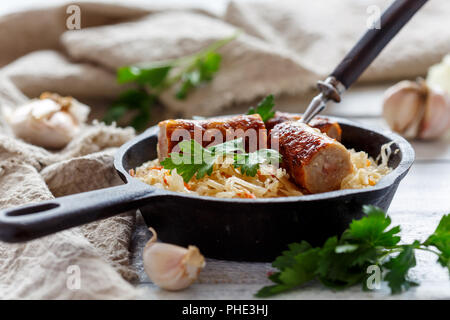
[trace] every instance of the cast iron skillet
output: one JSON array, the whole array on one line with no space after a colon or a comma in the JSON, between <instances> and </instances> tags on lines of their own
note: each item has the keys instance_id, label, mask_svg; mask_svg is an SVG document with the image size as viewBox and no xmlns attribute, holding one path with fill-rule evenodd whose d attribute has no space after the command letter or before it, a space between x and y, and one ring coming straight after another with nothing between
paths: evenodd
<instances>
[{"instance_id":1,"label":"cast iron skillet","mask_svg":"<svg viewBox=\"0 0 450 320\"><path fill-rule=\"evenodd\" d=\"M129 170L157 157L156 151L158 127L152 127L131 141L122 146L115 156L115 168L126 184L114 187L58 198L48 201L0 211L0 239L9 242L18 242L30 240L69 228L112 216L125 211L139 208L147 224L157 230L159 237L162 241L186 246L191 244L199 247L206 256L221 259L252 261L270 261L292 242L306 240L315 245L321 244L327 237L342 233L351 221L362 216L362 205L371 204L387 210L399 184L414 161L414 151L408 142L395 133L382 133L344 119L329 117L339 122L342 127L342 142L346 147L365 151L375 158L378 154L382 145L393 140L392 150L397 150L391 156L389 164L394 170L380 181L376 186L360 190L343 190L303 196L266 199L221 199L210 197L202 197L168 191L149 186L130 176Z\"/></svg>"}]
</instances>

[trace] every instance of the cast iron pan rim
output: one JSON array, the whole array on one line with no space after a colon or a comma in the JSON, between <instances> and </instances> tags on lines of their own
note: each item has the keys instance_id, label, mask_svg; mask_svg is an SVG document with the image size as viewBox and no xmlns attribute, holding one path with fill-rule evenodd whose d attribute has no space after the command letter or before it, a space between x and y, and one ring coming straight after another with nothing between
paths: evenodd
<instances>
[{"instance_id":1,"label":"cast iron pan rim","mask_svg":"<svg viewBox=\"0 0 450 320\"><path fill-rule=\"evenodd\" d=\"M190 195L178 192L169 191L148 185L149 190L160 196L172 196L178 198L184 198L222 203L240 203L245 204L268 203L292 203L334 199L381 190L391 187L405 175L413 163L415 157L415 153L413 148L404 138L397 134L390 131L383 132L343 118L328 116L320 116L328 119L336 121L341 124L345 124L367 130L383 136L397 144L402 155L399 165L391 172L380 180L377 185L363 189L349 189L333 191L310 195L270 198L246 199L226 199L207 196ZM148 138L153 135L157 134L159 129L157 125L148 129L138 136L121 146L115 156L114 165L116 169L124 181L130 184L144 183L132 177L123 166L123 159L128 150L137 143Z\"/></svg>"}]
</instances>

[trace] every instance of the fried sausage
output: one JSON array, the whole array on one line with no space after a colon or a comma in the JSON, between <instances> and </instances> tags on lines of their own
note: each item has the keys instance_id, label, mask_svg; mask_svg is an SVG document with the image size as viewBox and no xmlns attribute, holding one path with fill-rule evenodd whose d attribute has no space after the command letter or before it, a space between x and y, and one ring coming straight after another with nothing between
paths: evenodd
<instances>
[{"instance_id":1,"label":"fried sausage","mask_svg":"<svg viewBox=\"0 0 450 320\"><path fill-rule=\"evenodd\" d=\"M341 182L352 170L352 166L348 150L339 142L332 138L305 124L291 121L278 124L272 129L271 134L273 141L279 145L279 151L283 157L282 164L296 184L309 193L318 193L340 189Z\"/></svg>"},{"instance_id":2,"label":"fried sausage","mask_svg":"<svg viewBox=\"0 0 450 320\"><path fill-rule=\"evenodd\" d=\"M328 119L322 118L315 118L310 121L309 126L319 129L322 133L326 133L330 137L339 141L341 140L341 135L342 131L340 125L336 122L334 122ZM300 120L302 115L298 114L281 112L277 111L274 116L274 117L266 121L265 124L268 131L270 131L276 125L283 122Z\"/></svg>"},{"instance_id":3,"label":"fried sausage","mask_svg":"<svg viewBox=\"0 0 450 320\"><path fill-rule=\"evenodd\" d=\"M259 113L252 115L242 115L229 118L219 118L203 120L186 120L180 119L163 121L159 123L158 148L158 157L161 162L164 159L170 154L177 144L183 140L194 139L205 147L221 143L241 137L244 138L245 147L247 152L252 152L258 149L267 147L267 131Z\"/></svg>"}]
</instances>

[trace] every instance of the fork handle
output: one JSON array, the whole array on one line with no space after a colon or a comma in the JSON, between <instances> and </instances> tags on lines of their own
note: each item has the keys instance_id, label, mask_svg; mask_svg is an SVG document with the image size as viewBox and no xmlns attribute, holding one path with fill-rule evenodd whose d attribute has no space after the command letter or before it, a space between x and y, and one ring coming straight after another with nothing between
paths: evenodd
<instances>
[{"instance_id":1,"label":"fork handle","mask_svg":"<svg viewBox=\"0 0 450 320\"><path fill-rule=\"evenodd\" d=\"M347 89L351 86L378 55L382 50L399 31L411 18L428 0L396 0L392 5L385 10L380 19L380 28L369 29L352 49L344 58L332 73L331 75L343 84Z\"/></svg>"}]
</instances>

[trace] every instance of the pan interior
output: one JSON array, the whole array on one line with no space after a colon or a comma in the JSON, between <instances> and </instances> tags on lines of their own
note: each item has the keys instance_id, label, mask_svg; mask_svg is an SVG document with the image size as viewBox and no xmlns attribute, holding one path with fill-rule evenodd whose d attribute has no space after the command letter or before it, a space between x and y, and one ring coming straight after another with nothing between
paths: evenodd
<instances>
[{"instance_id":1,"label":"pan interior","mask_svg":"<svg viewBox=\"0 0 450 320\"><path fill-rule=\"evenodd\" d=\"M314 245L321 245L328 237L342 233L351 221L362 217L361 207L368 204L375 205L387 210L401 179L406 173L414 158L414 152L411 146L402 138L395 134L376 132L345 119L329 117L339 122L343 130L342 141L345 147L367 152L372 157L378 156L381 146L393 140L397 142L390 147L394 152L390 158L389 165L396 170L388 175L384 181L380 181L379 188L368 188L364 190L341 190L327 193L298 197L272 198L251 200L247 199L223 199L193 196L167 191L160 194L155 201L149 201L139 208L146 224L158 230L159 238L164 242L185 246L192 245L199 247L204 255L211 258L240 261L272 261L290 243L305 240ZM124 180L135 181L127 172L150 160L157 158L157 141L158 127L153 127L120 148L116 156L115 165Z\"/></svg>"},{"instance_id":2,"label":"pan interior","mask_svg":"<svg viewBox=\"0 0 450 320\"><path fill-rule=\"evenodd\" d=\"M377 132L351 124L345 123L340 123L342 130L342 142L348 149L353 148L357 151L366 151L371 157L375 158L379 155L382 145L392 141L390 138ZM123 154L121 163L126 172L139 166L146 162L157 158L157 130L149 130L148 132L143 134L143 137L137 137L135 141ZM391 145L392 153L389 160L389 166L394 169L399 165L402 159L402 155L401 151L396 143Z\"/></svg>"},{"instance_id":3,"label":"pan interior","mask_svg":"<svg viewBox=\"0 0 450 320\"><path fill-rule=\"evenodd\" d=\"M369 154L372 158L376 159L380 153L381 147L385 144L391 142L392 140L385 136L374 131L359 127L347 124L340 124L342 129L342 142L346 148L350 149L352 148L358 151L363 151ZM397 168L401 161L403 156L399 148L398 144L394 143L391 146L391 155L389 159L388 165L393 169Z\"/></svg>"},{"instance_id":4,"label":"pan interior","mask_svg":"<svg viewBox=\"0 0 450 320\"><path fill-rule=\"evenodd\" d=\"M123 155L122 164L127 173L130 169L134 169L139 166L146 162L157 158L157 144L158 140L157 138L157 134L153 134L144 139L140 140L130 147Z\"/></svg>"}]
</instances>

